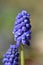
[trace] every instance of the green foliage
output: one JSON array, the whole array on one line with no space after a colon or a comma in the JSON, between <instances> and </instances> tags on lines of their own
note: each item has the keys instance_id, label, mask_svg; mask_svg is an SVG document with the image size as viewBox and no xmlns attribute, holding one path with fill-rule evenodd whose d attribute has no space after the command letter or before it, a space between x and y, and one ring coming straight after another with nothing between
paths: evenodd
<instances>
[{"instance_id":1,"label":"green foliage","mask_svg":"<svg viewBox=\"0 0 43 65\"><path fill-rule=\"evenodd\" d=\"M5 10L1 12L0 13L1 14L0 17L0 30L3 29L11 30L12 29L15 18L17 12L15 11L17 10L13 10L9 9L10 10Z\"/></svg>"}]
</instances>

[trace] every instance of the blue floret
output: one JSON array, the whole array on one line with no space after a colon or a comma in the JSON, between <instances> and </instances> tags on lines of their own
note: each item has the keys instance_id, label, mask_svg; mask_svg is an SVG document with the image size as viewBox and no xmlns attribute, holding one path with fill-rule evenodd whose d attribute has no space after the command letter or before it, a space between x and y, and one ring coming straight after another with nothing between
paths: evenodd
<instances>
[{"instance_id":1,"label":"blue floret","mask_svg":"<svg viewBox=\"0 0 43 65\"><path fill-rule=\"evenodd\" d=\"M10 45L10 48L8 50L3 56L4 57L2 61L3 61L4 65L14 65L18 64L19 65L18 62L19 64L19 56L18 47L17 49L16 45ZM15 62L14 63L14 61L15 61Z\"/></svg>"},{"instance_id":2,"label":"blue floret","mask_svg":"<svg viewBox=\"0 0 43 65\"><path fill-rule=\"evenodd\" d=\"M23 45L28 44L26 45L30 45L31 35L32 34L30 21L30 14L28 14L24 9L22 12L18 14L15 20L15 23L13 31L14 36L14 40L15 40L17 45L20 45L21 42Z\"/></svg>"}]
</instances>

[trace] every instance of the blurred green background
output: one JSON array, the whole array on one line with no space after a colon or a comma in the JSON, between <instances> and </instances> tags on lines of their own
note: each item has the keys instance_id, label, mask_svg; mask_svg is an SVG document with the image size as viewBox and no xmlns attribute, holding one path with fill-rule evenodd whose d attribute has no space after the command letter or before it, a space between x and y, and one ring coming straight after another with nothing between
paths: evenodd
<instances>
[{"instance_id":1,"label":"blurred green background","mask_svg":"<svg viewBox=\"0 0 43 65\"><path fill-rule=\"evenodd\" d=\"M41 63L43 64L43 0L0 0L0 59L2 59L2 56L9 47L9 45L15 43L13 38L13 34L12 33L14 24L15 18L19 12L22 12L20 11L25 10L29 13L30 13L30 19L32 27L32 37L31 44L30 48L25 47L24 51L25 49L25 56L26 58L30 58L36 60L36 59ZM27 54L26 55L26 53L27 53Z\"/></svg>"}]
</instances>

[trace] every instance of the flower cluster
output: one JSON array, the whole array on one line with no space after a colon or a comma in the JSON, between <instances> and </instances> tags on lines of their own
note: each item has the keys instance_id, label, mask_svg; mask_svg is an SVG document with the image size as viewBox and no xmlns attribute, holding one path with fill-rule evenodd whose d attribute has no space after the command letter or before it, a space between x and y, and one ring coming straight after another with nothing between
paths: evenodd
<instances>
[{"instance_id":1,"label":"flower cluster","mask_svg":"<svg viewBox=\"0 0 43 65\"><path fill-rule=\"evenodd\" d=\"M18 56L19 58L19 53L17 48L16 45L10 45L10 48L8 50L3 56L4 57L3 60L4 65L19 65L19 60Z\"/></svg>"},{"instance_id":2,"label":"flower cluster","mask_svg":"<svg viewBox=\"0 0 43 65\"><path fill-rule=\"evenodd\" d=\"M13 33L14 35L14 39L18 45L19 45L21 42L24 46L25 44L30 45L31 35L32 31L31 30L31 26L29 16L30 18L30 14L28 14L24 9L22 12L17 15L14 25Z\"/></svg>"}]
</instances>

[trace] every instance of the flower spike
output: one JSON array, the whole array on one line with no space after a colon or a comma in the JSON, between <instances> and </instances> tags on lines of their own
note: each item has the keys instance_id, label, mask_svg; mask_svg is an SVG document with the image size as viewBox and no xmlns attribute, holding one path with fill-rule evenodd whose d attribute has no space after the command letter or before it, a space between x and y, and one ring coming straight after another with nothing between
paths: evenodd
<instances>
[{"instance_id":1,"label":"flower spike","mask_svg":"<svg viewBox=\"0 0 43 65\"><path fill-rule=\"evenodd\" d=\"M30 21L30 14L28 14L24 9L22 12L18 14L15 20L15 23L13 31L14 37L14 39L18 45L19 45L21 42L24 46L25 44L30 45L31 35L32 34Z\"/></svg>"}]
</instances>

